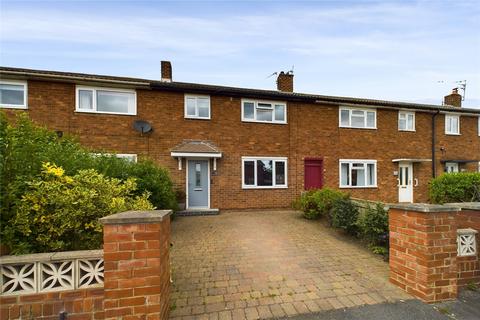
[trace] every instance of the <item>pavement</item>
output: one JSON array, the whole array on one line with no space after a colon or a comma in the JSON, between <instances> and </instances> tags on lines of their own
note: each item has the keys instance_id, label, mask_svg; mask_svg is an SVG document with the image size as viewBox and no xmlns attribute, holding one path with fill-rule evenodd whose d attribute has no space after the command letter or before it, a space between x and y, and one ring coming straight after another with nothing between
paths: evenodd
<instances>
[{"instance_id":1,"label":"pavement","mask_svg":"<svg viewBox=\"0 0 480 320\"><path fill-rule=\"evenodd\" d=\"M466 290L462 292L457 300L434 304L426 304L418 300L414 300L398 301L394 303L384 303L373 305L369 305L344 309L339 309L316 313L306 314L280 319L297 320L362 320L366 319L373 320L381 320L385 319L392 320L460 320L480 320L480 291L475 292Z\"/></svg>"}]
</instances>

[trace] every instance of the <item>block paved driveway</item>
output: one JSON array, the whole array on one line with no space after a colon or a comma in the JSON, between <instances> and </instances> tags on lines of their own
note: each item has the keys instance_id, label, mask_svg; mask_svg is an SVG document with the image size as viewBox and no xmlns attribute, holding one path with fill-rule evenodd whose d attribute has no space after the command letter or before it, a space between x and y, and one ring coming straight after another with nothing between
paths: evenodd
<instances>
[{"instance_id":1,"label":"block paved driveway","mask_svg":"<svg viewBox=\"0 0 480 320\"><path fill-rule=\"evenodd\" d=\"M191 217L179 217L172 222L172 240L174 244L171 253L173 283L171 297L171 319L263 319L387 302L412 298L388 282L388 264L352 239L332 229L325 227L321 221L309 221L302 218L297 211L239 211L222 213L217 216Z\"/></svg>"}]
</instances>

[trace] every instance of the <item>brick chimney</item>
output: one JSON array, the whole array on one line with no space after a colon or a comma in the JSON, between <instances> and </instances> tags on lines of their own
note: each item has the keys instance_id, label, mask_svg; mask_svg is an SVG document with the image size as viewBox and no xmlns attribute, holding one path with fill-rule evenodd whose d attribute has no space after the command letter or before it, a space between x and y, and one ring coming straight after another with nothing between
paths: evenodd
<instances>
[{"instance_id":1,"label":"brick chimney","mask_svg":"<svg viewBox=\"0 0 480 320\"><path fill-rule=\"evenodd\" d=\"M161 61L161 81L166 82L172 82L172 69L171 62L169 61Z\"/></svg>"},{"instance_id":2,"label":"brick chimney","mask_svg":"<svg viewBox=\"0 0 480 320\"><path fill-rule=\"evenodd\" d=\"M453 88L451 94L444 97L444 105L448 105L458 107L460 108L462 103L462 97L458 92L458 88Z\"/></svg>"},{"instance_id":3,"label":"brick chimney","mask_svg":"<svg viewBox=\"0 0 480 320\"><path fill-rule=\"evenodd\" d=\"M285 92L293 92L293 80L294 76L292 72L291 71L287 72L285 72L281 71L277 78L277 90Z\"/></svg>"}]
</instances>

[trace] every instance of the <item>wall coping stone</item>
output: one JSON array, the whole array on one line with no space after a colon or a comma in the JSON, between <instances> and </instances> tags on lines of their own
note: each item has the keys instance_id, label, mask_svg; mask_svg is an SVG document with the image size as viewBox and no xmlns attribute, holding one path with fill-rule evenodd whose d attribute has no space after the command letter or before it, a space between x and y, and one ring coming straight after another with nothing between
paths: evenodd
<instances>
[{"instance_id":1,"label":"wall coping stone","mask_svg":"<svg viewBox=\"0 0 480 320\"><path fill-rule=\"evenodd\" d=\"M470 228L466 228L464 229L457 229L457 234L460 235L468 235L477 234L478 232L477 230Z\"/></svg>"},{"instance_id":2,"label":"wall coping stone","mask_svg":"<svg viewBox=\"0 0 480 320\"><path fill-rule=\"evenodd\" d=\"M69 260L80 259L103 258L103 250L79 250L77 251L56 252L42 253L33 254L17 255L12 255L0 256L0 265L9 264L18 264L38 262Z\"/></svg>"},{"instance_id":3,"label":"wall coping stone","mask_svg":"<svg viewBox=\"0 0 480 320\"><path fill-rule=\"evenodd\" d=\"M167 218L172 214L172 210L150 210L146 211L128 211L115 214L104 217L98 220L104 225L117 224L138 224L153 223L160 222Z\"/></svg>"},{"instance_id":4,"label":"wall coping stone","mask_svg":"<svg viewBox=\"0 0 480 320\"><path fill-rule=\"evenodd\" d=\"M480 210L480 202L470 202L466 203L449 203L441 205L437 204L416 203L400 204L389 204L389 208L398 209L409 211L423 212L427 213L434 212L454 212L464 210Z\"/></svg>"}]
</instances>

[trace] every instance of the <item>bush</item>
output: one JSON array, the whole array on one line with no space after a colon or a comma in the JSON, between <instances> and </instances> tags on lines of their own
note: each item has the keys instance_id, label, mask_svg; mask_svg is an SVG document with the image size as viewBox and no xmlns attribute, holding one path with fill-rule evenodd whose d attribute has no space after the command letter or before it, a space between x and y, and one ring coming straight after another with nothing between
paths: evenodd
<instances>
[{"instance_id":1,"label":"bush","mask_svg":"<svg viewBox=\"0 0 480 320\"><path fill-rule=\"evenodd\" d=\"M363 238L367 240L371 245L377 245L382 242L381 237L387 235L389 230L388 221L388 212L384 208L384 207L381 203L377 203L375 206L371 206L363 213L358 217L357 225L359 230L359 235Z\"/></svg>"},{"instance_id":2,"label":"bush","mask_svg":"<svg viewBox=\"0 0 480 320\"><path fill-rule=\"evenodd\" d=\"M318 218L322 216L328 216L332 208L333 204L337 199L341 199L347 197L347 195L339 191L334 190L329 188L325 188L317 190L311 190L304 193L301 197L299 203L300 208L303 212L303 216L308 219L314 219Z\"/></svg>"},{"instance_id":3,"label":"bush","mask_svg":"<svg viewBox=\"0 0 480 320\"><path fill-rule=\"evenodd\" d=\"M62 167L66 175L74 176L82 170L93 169L107 177L119 179L126 182L129 178L135 178L137 188L131 192L135 195L140 196L148 192L151 196L150 200L157 209L176 209L176 202L171 179L166 169L160 167L148 160L141 160L138 164L110 155L96 153L80 145L76 138L65 135L60 139L54 131L34 125L25 114L19 114L15 120L15 125L9 125L4 112L0 112L0 233L2 233L5 227L15 216L18 202L30 187L29 182L40 178L42 174L42 163L50 162Z\"/></svg>"},{"instance_id":4,"label":"bush","mask_svg":"<svg viewBox=\"0 0 480 320\"><path fill-rule=\"evenodd\" d=\"M6 227L4 240L14 254L89 249L97 249L101 247L102 239L102 226L97 219L112 214L129 210L150 210L154 208L148 200L148 193L135 197L136 184L134 179L130 178L124 181L103 176L92 169L81 170L74 176L65 175L64 170L60 167L47 163L43 165L40 178L34 180L28 183L28 188L16 207L16 215L11 219Z\"/></svg>"},{"instance_id":5,"label":"bush","mask_svg":"<svg viewBox=\"0 0 480 320\"><path fill-rule=\"evenodd\" d=\"M355 233L356 229L356 224L359 213L357 208L349 198L337 198L333 204L331 215L331 225L334 227L343 229L349 233Z\"/></svg>"},{"instance_id":6,"label":"bush","mask_svg":"<svg viewBox=\"0 0 480 320\"><path fill-rule=\"evenodd\" d=\"M476 172L462 172L458 173L452 173L444 174L430 181L430 198L431 202L441 204L451 202L476 202L480 201L480 173Z\"/></svg>"}]
</instances>

